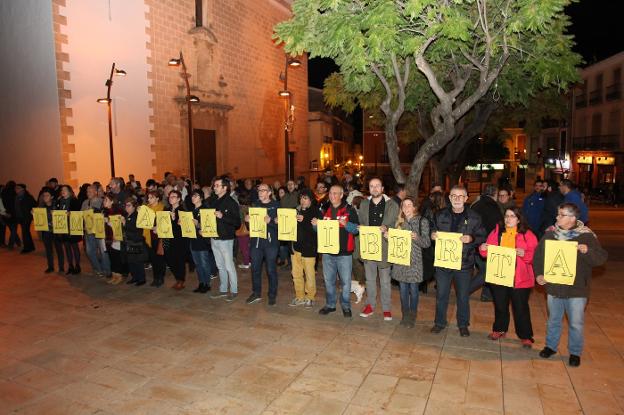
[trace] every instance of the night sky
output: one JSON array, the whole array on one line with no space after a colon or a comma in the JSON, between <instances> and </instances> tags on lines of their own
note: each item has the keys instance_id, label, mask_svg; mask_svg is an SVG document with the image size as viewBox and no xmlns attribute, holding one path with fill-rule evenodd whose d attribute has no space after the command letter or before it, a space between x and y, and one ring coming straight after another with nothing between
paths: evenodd
<instances>
[{"instance_id":1,"label":"night sky","mask_svg":"<svg viewBox=\"0 0 624 415\"><path fill-rule=\"evenodd\" d=\"M622 23L621 19L622 15L618 7L624 4L621 0L582 0L572 4L566 8L566 12L571 18L572 24L569 28L569 33L573 35L576 43L574 50L582 56L584 61L583 67L609 57L624 50ZM309 60L308 73L308 84L313 87L322 88L324 79L332 73L338 71L338 68L330 58L317 58ZM361 115L356 111L354 123L356 128L356 143L361 136Z\"/></svg>"}]
</instances>

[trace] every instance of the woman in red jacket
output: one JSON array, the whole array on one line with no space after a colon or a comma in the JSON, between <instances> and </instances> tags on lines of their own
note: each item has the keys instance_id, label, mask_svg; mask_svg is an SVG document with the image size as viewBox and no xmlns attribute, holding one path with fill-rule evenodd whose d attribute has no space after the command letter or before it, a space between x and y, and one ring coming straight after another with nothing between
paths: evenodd
<instances>
[{"instance_id":1,"label":"woman in red jacket","mask_svg":"<svg viewBox=\"0 0 624 415\"><path fill-rule=\"evenodd\" d=\"M528 300L531 290L535 285L535 281L532 264L535 250L538 243L536 236L529 229L528 223L519 209L514 207L506 209L504 215L504 229L501 233L499 224L489 235L486 242L479 247L481 256L486 257L488 244L516 249L516 263L513 287L491 284L495 308L495 319L492 332L488 337L494 341L505 336L509 326L510 315L509 304L511 299L516 334L520 339L524 348L531 348L534 341Z\"/></svg>"}]
</instances>

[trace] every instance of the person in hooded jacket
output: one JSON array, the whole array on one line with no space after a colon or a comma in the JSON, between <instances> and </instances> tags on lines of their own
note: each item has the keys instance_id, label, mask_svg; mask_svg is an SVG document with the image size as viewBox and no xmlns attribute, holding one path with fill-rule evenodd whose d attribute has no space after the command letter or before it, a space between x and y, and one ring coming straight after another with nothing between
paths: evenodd
<instances>
[{"instance_id":1,"label":"person in hooded jacket","mask_svg":"<svg viewBox=\"0 0 624 415\"><path fill-rule=\"evenodd\" d=\"M277 234L277 210L280 206L279 202L272 199L272 188L268 185L263 183L258 186L259 200L252 205L252 207L267 208L267 215L263 218L257 219L265 222L267 229L266 238L253 237L250 242L251 248L252 292L246 301L247 305L261 301L262 269L263 262L266 262L269 286L268 295L268 305L276 305L277 288L278 284L276 262L279 249L279 242ZM253 224L250 220L255 220L248 215L244 220L250 223L250 229L253 229Z\"/></svg>"},{"instance_id":2,"label":"person in hooded jacket","mask_svg":"<svg viewBox=\"0 0 624 415\"><path fill-rule=\"evenodd\" d=\"M297 207L297 241L292 242L292 253L291 257L292 267L292 275L295 293L295 297L289 305L311 307L314 305L316 292L316 281L315 268L317 252L317 234L312 223L313 218L320 219L322 216L315 199L314 195L310 189L304 189L300 191L299 204Z\"/></svg>"}]
</instances>

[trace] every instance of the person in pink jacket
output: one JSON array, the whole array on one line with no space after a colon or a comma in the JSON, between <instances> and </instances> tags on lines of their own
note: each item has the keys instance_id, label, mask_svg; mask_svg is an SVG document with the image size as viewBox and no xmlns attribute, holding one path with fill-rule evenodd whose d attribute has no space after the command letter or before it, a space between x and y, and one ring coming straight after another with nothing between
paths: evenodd
<instances>
[{"instance_id":1,"label":"person in pink jacket","mask_svg":"<svg viewBox=\"0 0 624 415\"><path fill-rule=\"evenodd\" d=\"M516 334L525 348L530 348L534 342L528 299L532 288L536 284L532 265L534 253L538 243L536 236L529 230L529 226L519 208L506 208L504 215L504 231L499 224L489 235L486 242L479 247L480 254L486 258L488 245L502 246L516 249L516 264L513 288L491 283L491 289L495 307L495 319L492 331L488 337L492 340L497 340L505 336L509 326L510 317L509 304L511 299Z\"/></svg>"}]
</instances>

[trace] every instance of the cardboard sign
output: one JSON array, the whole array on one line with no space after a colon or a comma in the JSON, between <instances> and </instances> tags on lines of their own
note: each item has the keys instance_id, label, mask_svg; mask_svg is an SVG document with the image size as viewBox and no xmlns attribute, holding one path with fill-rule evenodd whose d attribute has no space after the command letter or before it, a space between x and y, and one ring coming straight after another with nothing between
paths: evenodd
<instances>
[{"instance_id":1,"label":"cardboard sign","mask_svg":"<svg viewBox=\"0 0 624 415\"><path fill-rule=\"evenodd\" d=\"M173 238L174 236L172 230L171 215L169 211L160 211L156 213L156 219L157 233L159 238Z\"/></svg>"},{"instance_id":2,"label":"cardboard sign","mask_svg":"<svg viewBox=\"0 0 624 415\"><path fill-rule=\"evenodd\" d=\"M277 208L278 222L278 240L287 241L297 241L297 209Z\"/></svg>"},{"instance_id":3,"label":"cardboard sign","mask_svg":"<svg viewBox=\"0 0 624 415\"><path fill-rule=\"evenodd\" d=\"M249 224L250 236L251 238L256 237L264 239L268 238L267 237L267 225L265 221L265 217L267 214L267 208L259 208L249 207Z\"/></svg>"},{"instance_id":4,"label":"cardboard sign","mask_svg":"<svg viewBox=\"0 0 624 415\"><path fill-rule=\"evenodd\" d=\"M545 240L544 278L546 282L567 285L573 285L576 277L576 268L578 249L578 242L574 241L567 241Z\"/></svg>"},{"instance_id":5,"label":"cardboard sign","mask_svg":"<svg viewBox=\"0 0 624 415\"><path fill-rule=\"evenodd\" d=\"M94 234L96 238L101 239L105 238L105 226L104 215L101 213L94 213L93 216L93 222Z\"/></svg>"},{"instance_id":6,"label":"cardboard sign","mask_svg":"<svg viewBox=\"0 0 624 415\"><path fill-rule=\"evenodd\" d=\"M156 216L156 212L147 206L143 205L138 207L137 222L136 227L142 229L146 229L151 230L154 226Z\"/></svg>"},{"instance_id":7,"label":"cardboard sign","mask_svg":"<svg viewBox=\"0 0 624 415\"><path fill-rule=\"evenodd\" d=\"M485 282L508 287L513 287L514 285L515 270L516 266L516 250L512 248L504 247L493 245L488 245L487 249L486 268L486 273Z\"/></svg>"},{"instance_id":8,"label":"cardboard sign","mask_svg":"<svg viewBox=\"0 0 624 415\"><path fill-rule=\"evenodd\" d=\"M411 231L407 230L396 229L390 228L388 231L388 262L401 265L409 266L411 262L411 246L412 242L411 235Z\"/></svg>"},{"instance_id":9,"label":"cardboard sign","mask_svg":"<svg viewBox=\"0 0 624 415\"><path fill-rule=\"evenodd\" d=\"M339 229L339 220L319 220L317 223L317 229L318 241L317 243L318 253L338 254L340 250Z\"/></svg>"},{"instance_id":10,"label":"cardboard sign","mask_svg":"<svg viewBox=\"0 0 624 415\"><path fill-rule=\"evenodd\" d=\"M69 234L68 227L68 218L67 211L63 210L52 210L52 214L53 234Z\"/></svg>"},{"instance_id":11,"label":"cardboard sign","mask_svg":"<svg viewBox=\"0 0 624 415\"><path fill-rule=\"evenodd\" d=\"M70 214L70 235L79 236L83 236L84 234L83 221L84 223L83 216L83 211L71 211Z\"/></svg>"},{"instance_id":12,"label":"cardboard sign","mask_svg":"<svg viewBox=\"0 0 624 415\"><path fill-rule=\"evenodd\" d=\"M382 234L380 228L377 226L359 226L359 238L360 254L361 258L365 260L382 261Z\"/></svg>"},{"instance_id":13,"label":"cardboard sign","mask_svg":"<svg viewBox=\"0 0 624 415\"><path fill-rule=\"evenodd\" d=\"M201 235L204 237L218 237L217 228L216 218L215 213L215 209L200 209L200 219Z\"/></svg>"},{"instance_id":14,"label":"cardboard sign","mask_svg":"<svg viewBox=\"0 0 624 415\"><path fill-rule=\"evenodd\" d=\"M121 220L122 216L120 215L112 215L110 216L109 217L109 224L112 230L113 234L113 239L116 241L123 241L123 237L122 222Z\"/></svg>"},{"instance_id":15,"label":"cardboard sign","mask_svg":"<svg viewBox=\"0 0 624 415\"><path fill-rule=\"evenodd\" d=\"M185 237L195 239L197 238L196 232L196 228L193 219L194 221L193 213L185 211L179 211L179 223L181 227L182 236Z\"/></svg>"},{"instance_id":16,"label":"cardboard sign","mask_svg":"<svg viewBox=\"0 0 624 415\"><path fill-rule=\"evenodd\" d=\"M84 211L83 212L84 224L84 228L87 234L93 234L94 232L94 228L93 217L94 213L93 209L89 209Z\"/></svg>"},{"instance_id":17,"label":"cardboard sign","mask_svg":"<svg viewBox=\"0 0 624 415\"><path fill-rule=\"evenodd\" d=\"M437 232L437 237L435 247L435 251L434 266L448 269L461 270L462 254L463 243L460 240L462 233L442 232Z\"/></svg>"},{"instance_id":18,"label":"cardboard sign","mask_svg":"<svg viewBox=\"0 0 624 415\"><path fill-rule=\"evenodd\" d=\"M33 208L33 215L34 227L35 231L44 231L48 232L49 230L47 212L47 208Z\"/></svg>"}]
</instances>

